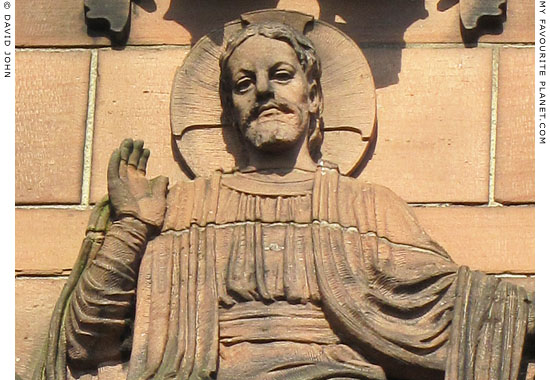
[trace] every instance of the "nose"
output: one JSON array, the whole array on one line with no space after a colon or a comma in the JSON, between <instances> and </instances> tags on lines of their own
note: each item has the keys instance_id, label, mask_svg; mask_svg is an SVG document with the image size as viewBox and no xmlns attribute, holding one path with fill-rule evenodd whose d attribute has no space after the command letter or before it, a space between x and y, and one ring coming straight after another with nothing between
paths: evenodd
<instances>
[{"instance_id":1,"label":"nose","mask_svg":"<svg viewBox=\"0 0 550 380\"><path fill-rule=\"evenodd\" d=\"M258 98L262 98L268 96L269 96L273 93L271 84L267 75L258 75L256 81L256 90L257 96Z\"/></svg>"}]
</instances>

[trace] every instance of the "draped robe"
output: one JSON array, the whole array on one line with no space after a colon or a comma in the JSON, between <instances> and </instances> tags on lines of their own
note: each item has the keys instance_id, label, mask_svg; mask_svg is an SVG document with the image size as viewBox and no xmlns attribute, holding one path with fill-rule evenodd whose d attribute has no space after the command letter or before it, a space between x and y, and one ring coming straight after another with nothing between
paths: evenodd
<instances>
[{"instance_id":1,"label":"draped robe","mask_svg":"<svg viewBox=\"0 0 550 380\"><path fill-rule=\"evenodd\" d=\"M99 374L81 378L138 379L276 379L311 380L328 378L381 380L385 378L467 380L515 380L518 373L531 299L524 289L455 264L446 252L426 234L408 206L388 189L342 176L334 169L319 168L317 172L300 178L252 173L215 174L211 177L178 184L169 190L165 220L161 233L148 243L140 266L130 362L100 369Z\"/></svg>"}]
</instances>

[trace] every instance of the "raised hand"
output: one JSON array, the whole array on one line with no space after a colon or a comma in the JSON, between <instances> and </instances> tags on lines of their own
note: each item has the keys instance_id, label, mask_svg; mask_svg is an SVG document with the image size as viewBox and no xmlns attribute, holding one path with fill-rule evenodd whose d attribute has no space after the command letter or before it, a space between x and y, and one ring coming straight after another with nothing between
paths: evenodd
<instances>
[{"instance_id":1,"label":"raised hand","mask_svg":"<svg viewBox=\"0 0 550 380\"><path fill-rule=\"evenodd\" d=\"M166 195L169 178L162 176L149 180L145 177L147 163L150 153L149 149L143 149L143 141L139 140L125 139L118 148L111 155L108 168L108 191L111 204L117 217L132 216L154 227L160 227L163 223L166 206Z\"/></svg>"}]
</instances>

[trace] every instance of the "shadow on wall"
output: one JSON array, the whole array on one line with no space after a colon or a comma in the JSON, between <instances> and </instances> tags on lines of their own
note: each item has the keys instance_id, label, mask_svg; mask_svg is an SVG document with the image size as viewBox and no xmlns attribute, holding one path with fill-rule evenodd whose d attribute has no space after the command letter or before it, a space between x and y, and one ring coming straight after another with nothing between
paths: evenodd
<instances>
[{"instance_id":1,"label":"shadow on wall","mask_svg":"<svg viewBox=\"0 0 550 380\"><path fill-rule=\"evenodd\" d=\"M332 0L320 0L320 19L337 27L357 42L362 41L375 46L379 44L391 44L394 48L386 50L384 55L366 55L372 72L376 89L383 88L398 83L401 64L402 50L405 46L404 35L406 30L415 22L428 17L428 12L425 7L425 0L394 0L390 1L370 0L350 0L343 2ZM373 14L378 16L376 18L372 17Z\"/></svg>"},{"instance_id":2,"label":"shadow on wall","mask_svg":"<svg viewBox=\"0 0 550 380\"><path fill-rule=\"evenodd\" d=\"M390 1L372 0L347 0L343 2L338 0L319 0L320 13L319 19L337 27L358 43L390 43L398 48L388 50L388 54L384 55L383 62L378 62L372 57L367 57L373 73L376 88L381 88L398 83L398 76L401 66L401 50L405 45L404 34L408 27L415 22L428 16L424 0L394 0ZM175 21L187 30L192 36L192 43L196 42L204 35L214 29L221 28L225 23L238 18L243 13L261 9L273 8L277 6L278 0L247 0L236 2L228 2L224 0L172 0L169 8L164 16L165 20ZM151 12L157 10L153 0L142 0L137 4L145 10ZM378 15L374 21L372 14Z\"/></svg>"},{"instance_id":3,"label":"shadow on wall","mask_svg":"<svg viewBox=\"0 0 550 380\"><path fill-rule=\"evenodd\" d=\"M401 51L405 45L404 36L407 29L418 20L426 19L429 15L425 5L425 0L317 0L320 19L340 29L363 47L391 44L393 48L387 50L383 57L367 57L373 73L376 88L382 88L398 83L398 75L401 69ZM278 6L280 0L242 0L238 1L216 0L170 0L169 8L163 16L164 20L176 22L192 35L192 43L197 42L202 36L213 30L221 28L226 23L238 18L241 14L256 10L274 8ZM483 17L479 20L477 29L473 31L465 30L458 19L456 27L460 29L465 46L475 46L479 37L484 34L502 34L502 23L505 19L506 10L503 8L503 16L499 18ZM155 0L135 0L136 5L150 13L158 11ZM453 7L458 7L458 0L439 0L437 7L438 12L444 12Z\"/></svg>"}]
</instances>

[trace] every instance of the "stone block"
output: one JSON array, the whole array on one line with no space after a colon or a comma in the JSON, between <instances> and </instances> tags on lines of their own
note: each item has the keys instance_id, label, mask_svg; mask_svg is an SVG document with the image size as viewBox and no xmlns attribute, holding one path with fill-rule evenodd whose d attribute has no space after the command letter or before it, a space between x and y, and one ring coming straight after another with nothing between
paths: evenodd
<instances>
[{"instance_id":1,"label":"stone block","mask_svg":"<svg viewBox=\"0 0 550 380\"><path fill-rule=\"evenodd\" d=\"M534 229L535 217L535 207L419 207L414 210L421 224L432 238L444 247L456 263L466 265L472 269L484 271L490 273L506 273L529 274L535 273Z\"/></svg>"},{"instance_id":2,"label":"stone block","mask_svg":"<svg viewBox=\"0 0 550 380\"><path fill-rule=\"evenodd\" d=\"M17 51L16 56L16 80L15 123L15 183L16 203L22 204L43 203L80 203L84 144L86 124L90 62L90 51L50 51Z\"/></svg>"},{"instance_id":3,"label":"stone block","mask_svg":"<svg viewBox=\"0 0 550 380\"><path fill-rule=\"evenodd\" d=\"M387 186L409 202L438 202L483 203L488 201L489 154L490 143L491 92L492 53L490 49L405 49L401 51L389 48L374 48L365 50L377 84L378 118L378 137L374 155L361 174L360 178ZM395 59L395 53L402 54L401 59Z\"/></svg>"},{"instance_id":4,"label":"stone block","mask_svg":"<svg viewBox=\"0 0 550 380\"><path fill-rule=\"evenodd\" d=\"M500 50L499 71L499 82L496 148L495 183L495 201L503 203L527 203L535 201L535 151L534 140L535 130L534 108L535 104L534 63L534 48L504 48Z\"/></svg>"},{"instance_id":5,"label":"stone block","mask_svg":"<svg viewBox=\"0 0 550 380\"><path fill-rule=\"evenodd\" d=\"M78 255L83 238L84 239L90 211L83 211L64 209L16 209L15 218L15 267L17 275L60 274L71 270Z\"/></svg>"}]
</instances>

